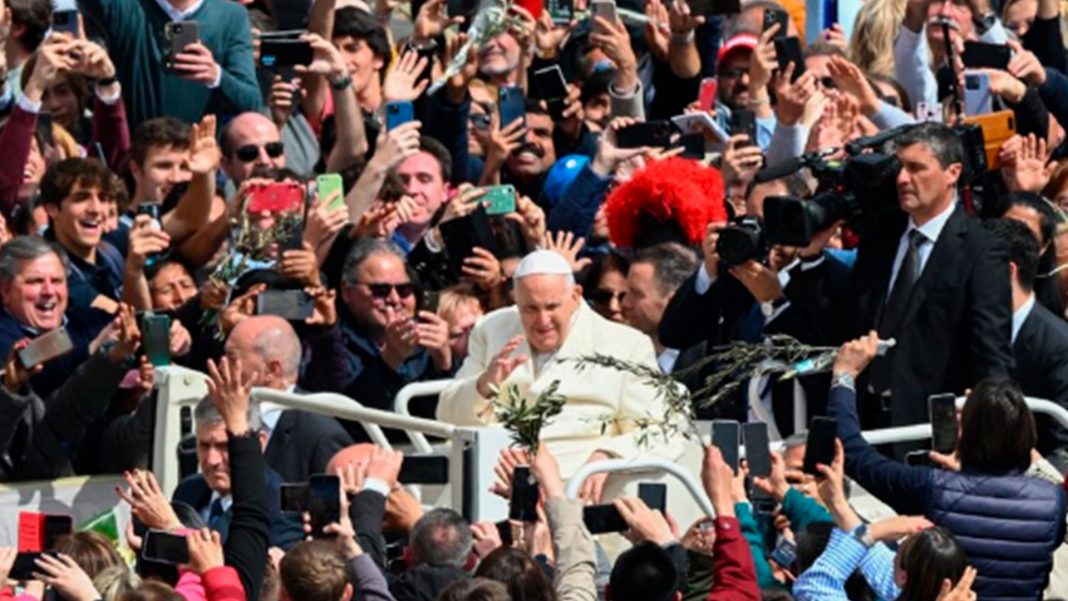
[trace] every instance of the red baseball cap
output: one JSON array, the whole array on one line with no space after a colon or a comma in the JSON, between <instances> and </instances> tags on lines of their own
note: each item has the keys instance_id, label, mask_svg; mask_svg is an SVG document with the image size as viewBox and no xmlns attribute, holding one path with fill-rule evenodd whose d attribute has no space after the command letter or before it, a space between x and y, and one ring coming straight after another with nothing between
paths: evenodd
<instances>
[{"instance_id":1,"label":"red baseball cap","mask_svg":"<svg viewBox=\"0 0 1068 601\"><path fill-rule=\"evenodd\" d=\"M751 33L743 33L736 34L726 41L719 49L717 57L717 73L720 66L724 64L727 58L733 53L743 50L750 52L754 50L759 41L758 37Z\"/></svg>"}]
</instances>

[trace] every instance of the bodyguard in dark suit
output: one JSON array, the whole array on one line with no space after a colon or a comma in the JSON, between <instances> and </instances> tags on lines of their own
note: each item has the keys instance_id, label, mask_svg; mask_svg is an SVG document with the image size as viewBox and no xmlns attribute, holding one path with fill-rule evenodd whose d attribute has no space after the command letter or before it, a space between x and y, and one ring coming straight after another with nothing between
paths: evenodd
<instances>
[{"instance_id":1,"label":"bodyguard in dark suit","mask_svg":"<svg viewBox=\"0 0 1068 601\"><path fill-rule=\"evenodd\" d=\"M272 469L278 473L285 482L306 482L311 474L325 473L327 464L336 452L354 442L334 418L297 410L285 410L265 404L261 407L263 430L267 437L265 457ZM231 360L240 359L244 370L253 377L253 386L293 392L299 374L302 348L300 340L291 325L282 318L264 315L247 318L235 326L226 342L225 353Z\"/></svg>"},{"instance_id":2,"label":"bodyguard in dark suit","mask_svg":"<svg viewBox=\"0 0 1068 601\"><path fill-rule=\"evenodd\" d=\"M828 275L820 266L795 272L784 292L791 303L779 326L809 343L836 345L876 329L882 339L896 339L896 347L872 365L856 388L866 396L861 415L866 428L926 422L928 395L941 392L962 392L986 376L1011 376L1013 363L1010 345L1011 307L1007 251L997 240L957 204L957 187L964 155L958 138L942 124L926 123L897 136L890 149L903 165L896 182L901 215L880 221L879 229L868 233L860 243L856 265L845 287L832 294L820 293Z\"/></svg>"},{"instance_id":3,"label":"bodyguard in dark suit","mask_svg":"<svg viewBox=\"0 0 1068 601\"><path fill-rule=\"evenodd\" d=\"M1038 302L1034 289L1040 258L1040 247L1032 231L1027 225L1013 219L1003 218L986 222L986 227L1009 245L1012 286L1012 340L1016 366L1015 377L1025 395L1049 400L1068 408L1068 322L1055 315ZM1035 414L1038 437L1037 450L1064 474L1068 470L1068 431L1048 416Z\"/></svg>"}]
</instances>

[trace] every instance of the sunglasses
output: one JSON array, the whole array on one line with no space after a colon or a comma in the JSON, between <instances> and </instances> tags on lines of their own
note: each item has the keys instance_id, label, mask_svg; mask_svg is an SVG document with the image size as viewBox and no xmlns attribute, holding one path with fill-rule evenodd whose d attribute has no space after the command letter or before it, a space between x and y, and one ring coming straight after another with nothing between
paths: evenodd
<instances>
[{"instance_id":1,"label":"sunglasses","mask_svg":"<svg viewBox=\"0 0 1068 601\"><path fill-rule=\"evenodd\" d=\"M749 68L735 68L731 69L727 69L720 72L720 77L727 79L737 79L749 72Z\"/></svg>"},{"instance_id":2,"label":"sunglasses","mask_svg":"<svg viewBox=\"0 0 1068 601\"><path fill-rule=\"evenodd\" d=\"M394 289L400 298L405 299L411 297L414 293L414 285L410 283L401 283L397 284L385 283L373 283L357 282L368 288L372 297L378 299L387 299Z\"/></svg>"},{"instance_id":3,"label":"sunglasses","mask_svg":"<svg viewBox=\"0 0 1068 601\"><path fill-rule=\"evenodd\" d=\"M591 291L587 297L592 303L599 305L607 305L614 299L620 302L623 300L626 295L626 291L614 292L610 290L598 288Z\"/></svg>"},{"instance_id":4,"label":"sunglasses","mask_svg":"<svg viewBox=\"0 0 1068 601\"><path fill-rule=\"evenodd\" d=\"M259 156L260 147L264 149L269 157L273 159L282 156L284 152L284 145L280 142L269 142L261 146L253 144L244 145L236 149L235 154L240 161L247 163L255 161Z\"/></svg>"}]
</instances>

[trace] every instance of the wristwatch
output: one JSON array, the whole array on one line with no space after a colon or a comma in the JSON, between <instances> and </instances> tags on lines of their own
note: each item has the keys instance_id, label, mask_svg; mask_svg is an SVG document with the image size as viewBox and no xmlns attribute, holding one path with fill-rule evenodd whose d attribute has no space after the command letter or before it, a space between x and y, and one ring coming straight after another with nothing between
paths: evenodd
<instances>
[{"instance_id":1,"label":"wristwatch","mask_svg":"<svg viewBox=\"0 0 1068 601\"><path fill-rule=\"evenodd\" d=\"M336 91L343 91L347 89L352 83L352 79L351 75L346 75L342 77L335 80L331 80L330 83L331 88Z\"/></svg>"},{"instance_id":2,"label":"wristwatch","mask_svg":"<svg viewBox=\"0 0 1068 601\"><path fill-rule=\"evenodd\" d=\"M978 34L983 35L997 23L997 14L991 10L987 11L974 20L975 27Z\"/></svg>"},{"instance_id":3,"label":"wristwatch","mask_svg":"<svg viewBox=\"0 0 1068 601\"><path fill-rule=\"evenodd\" d=\"M869 548L874 546L875 542L868 533L868 524L862 524L854 529L852 534L855 539L866 547Z\"/></svg>"},{"instance_id":4,"label":"wristwatch","mask_svg":"<svg viewBox=\"0 0 1068 601\"><path fill-rule=\"evenodd\" d=\"M761 310L766 319L770 317L775 313L775 311L787 303L787 299L784 297L779 297L777 299L760 303Z\"/></svg>"}]
</instances>

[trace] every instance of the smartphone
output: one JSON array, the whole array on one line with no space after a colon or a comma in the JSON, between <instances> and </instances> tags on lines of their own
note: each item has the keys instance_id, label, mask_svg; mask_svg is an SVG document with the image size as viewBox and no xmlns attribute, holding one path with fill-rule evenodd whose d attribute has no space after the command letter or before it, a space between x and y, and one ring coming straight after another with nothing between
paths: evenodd
<instances>
[{"instance_id":1,"label":"smartphone","mask_svg":"<svg viewBox=\"0 0 1068 601\"><path fill-rule=\"evenodd\" d=\"M499 121L500 128L505 128L517 119L522 119L525 126L525 117L526 113L525 102L525 98L521 88L517 86L502 86L499 90L498 99Z\"/></svg>"},{"instance_id":2,"label":"smartphone","mask_svg":"<svg viewBox=\"0 0 1068 601\"><path fill-rule=\"evenodd\" d=\"M497 185L485 187L486 193L480 199L488 215L502 215L515 212L516 208L516 192L514 186L510 185Z\"/></svg>"},{"instance_id":3,"label":"smartphone","mask_svg":"<svg viewBox=\"0 0 1068 601\"><path fill-rule=\"evenodd\" d=\"M719 125L709 112L691 113L673 116L670 120L680 132L684 135L699 134L703 136L705 132L709 132L712 138L717 142L722 144L728 142L729 136Z\"/></svg>"},{"instance_id":4,"label":"smartphone","mask_svg":"<svg viewBox=\"0 0 1068 601\"><path fill-rule=\"evenodd\" d=\"M518 466L513 469L512 490L509 505L509 519L525 522L536 522L538 518L537 513L537 507L539 500L539 489L531 474L530 466Z\"/></svg>"},{"instance_id":5,"label":"smartphone","mask_svg":"<svg viewBox=\"0 0 1068 601\"><path fill-rule=\"evenodd\" d=\"M627 530L629 526L613 504L603 504L587 506L583 508L583 520L586 527L591 534L600 534L614 532L622 532Z\"/></svg>"},{"instance_id":6,"label":"smartphone","mask_svg":"<svg viewBox=\"0 0 1068 601\"><path fill-rule=\"evenodd\" d=\"M165 68L170 69L174 69L175 63L175 56L179 53L183 52L186 46L199 42L198 24L194 21L167 22L164 27L164 37L167 43L165 51L164 64Z\"/></svg>"},{"instance_id":7,"label":"smartphone","mask_svg":"<svg viewBox=\"0 0 1068 601\"><path fill-rule=\"evenodd\" d=\"M784 72L790 62L794 63L794 71L791 77L791 82L796 81L805 71L805 66L799 38L793 36L774 39L774 43L779 69Z\"/></svg>"},{"instance_id":8,"label":"smartphone","mask_svg":"<svg viewBox=\"0 0 1068 601\"><path fill-rule=\"evenodd\" d=\"M746 458L750 477L768 477L771 472L771 460L768 429L767 424L762 422L751 422L743 425L744 443L746 451Z\"/></svg>"},{"instance_id":9,"label":"smartphone","mask_svg":"<svg viewBox=\"0 0 1068 601\"><path fill-rule=\"evenodd\" d=\"M986 170L996 170L1000 168L999 152L1002 145L1015 134L1015 117L1012 110L1004 110L985 114L967 116L962 120L966 124L980 125L986 158Z\"/></svg>"},{"instance_id":10,"label":"smartphone","mask_svg":"<svg viewBox=\"0 0 1068 601\"><path fill-rule=\"evenodd\" d=\"M139 204L136 213L139 215L148 215L155 223L158 229L162 228L161 218L162 212L162 202L158 201L147 201Z\"/></svg>"},{"instance_id":11,"label":"smartphone","mask_svg":"<svg viewBox=\"0 0 1068 601\"><path fill-rule=\"evenodd\" d=\"M304 513L307 509L307 499L309 487L308 483L283 483L279 488L279 505L281 511L285 512Z\"/></svg>"},{"instance_id":12,"label":"smartphone","mask_svg":"<svg viewBox=\"0 0 1068 601\"><path fill-rule=\"evenodd\" d=\"M475 246L485 249L498 257L500 251L485 206L479 203L472 212L467 215L440 224L439 229L444 242L447 259L450 271L455 277L459 278L463 276L463 260L470 255Z\"/></svg>"},{"instance_id":13,"label":"smartphone","mask_svg":"<svg viewBox=\"0 0 1068 601\"><path fill-rule=\"evenodd\" d=\"M23 367L28 370L37 365L66 354L74 350L73 342L65 326L61 326L56 329L36 337L25 347L18 351L18 357Z\"/></svg>"},{"instance_id":14,"label":"smartphone","mask_svg":"<svg viewBox=\"0 0 1068 601\"><path fill-rule=\"evenodd\" d=\"M610 24L615 24L618 20L618 11L614 0L594 0L592 4L591 21L594 31L600 33L605 33L600 26L598 26L592 17L601 17Z\"/></svg>"},{"instance_id":15,"label":"smartphone","mask_svg":"<svg viewBox=\"0 0 1068 601\"><path fill-rule=\"evenodd\" d=\"M319 474L310 477L308 484L307 501L307 510L310 515L313 538L325 538L324 528L331 523L338 523L340 519L341 504L340 499L340 481L337 475Z\"/></svg>"},{"instance_id":16,"label":"smartphone","mask_svg":"<svg viewBox=\"0 0 1068 601\"><path fill-rule=\"evenodd\" d=\"M638 123L617 130L617 148L624 148L658 147L663 148L670 146L672 130L671 121L649 121L648 122Z\"/></svg>"},{"instance_id":17,"label":"smartphone","mask_svg":"<svg viewBox=\"0 0 1068 601\"><path fill-rule=\"evenodd\" d=\"M922 122L935 122L942 123L944 120L943 108L941 103L934 103L918 102L916 105L915 114L916 120Z\"/></svg>"},{"instance_id":18,"label":"smartphone","mask_svg":"<svg viewBox=\"0 0 1068 601\"><path fill-rule=\"evenodd\" d=\"M932 460L931 462L929 451L925 450L915 450L907 453L904 458L904 463L909 466L918 467L928 467L933 465Z\"/></svg>"},{"instance_id":19,"label":"smartphone","mask_svg":"<svg viewBox=\"0 0 1068 601\"><path fill-rule=\"evenodd\" d=\"M566 25L570 23L574 17L574 9L572 0L546 0L545 5L545 10L549 11L551 17L554 24L561 25Z\"/></svg>"},{"instance_id":20,"label":"smartphone","mask_svg":"<svg viewBox=\"0 0 1068 601\"><path fill-rule=\"evenodd\" d=\"M993 109L993 95L990 89L989 75L985 73L968 73L964 74L964 89L965 115L979 115L991 113Z\"/></svg>"},{"instance_id":21,"label":"smartphone","mask_svg":"<svg viewBox=\"0 0 1068 601\"><path fill-rule=\"evenodd\" d=\"M310 65L313 59L313 51L310 43L299 39L267 37L269 38L261 38L260 44L259 65L264 68L273 69L298 65Z\"/></svg>"},{"instance_id":22,"label":"smartphone","mask_svg":"<svg viewBox=\"0 0 1068 601\"><path fill-rule=\"evenodd\" d=\"M186 536L155 529L149 529L145 534L141 555L144 559L174 565L188 564L190 560Z\"/></svg>"},{"instance_id":23,"label":"smartphone","mask_svg":"<svg viewBox=\"0 0 1068 601\"><path fill-rule=\"evenodd\" d=\"M305 191L304 186L296 182L288 181L253 185L249 185L249 198L247 211L254 214L268 212L276 213L301 210L303 204Z\"/></svg>"},{"instance_id":24,"label":"smartphone","mask_svg":"<svg viewBox=\"0 0 1068 601\"><path fill-rule=\"evenodd\" d=\"M784 9L765 8L763 16L763 22L762 33L767 31L777 24L779 27L773 39L783 38L787 37L788 15Z\"/></svg>"},{"instance_id":25,"label":"smartphone","mask_svg":"<svg viewBox=\"0 0 1068 601\"><path fill-rule=\"evenodd\" d=\"M666 513L666 500L667 488L666 484L660 483L639 483L638 488L638 498L642 500L647 506L662 513Z\"/></svg>"},{"instance_id":26,"label":"smartphone","mask_svg":"<svg viewBox=\"0 0 1068 601\"><path fill-rule=\"evenodd\" d=\"M512 528L510 521L506 519L496 522L495 525L503 547L510 548L513 544Z\"/></svg>"},{"instance_id":27,"label":"smartphone","mask_svg":"<svg viewBox=\"0 0 1068 601\"><path fill-rule=\"evenodd\" d=\"M340 174L334 173L327 173L316 176L316 187L318 198L322 201L330 199L327 205L327 209L332 211L342 207L346 206L346 201L343 186L343 180ZM336 198L329 198L336 193Z\"/></svg>"},{"instance_id":28,"label":"smartphone","mask_svg":"<svg viewBox=\"0 0 1068 601\"><path fill-rule=\"evenodd\" d=\"M36 565L36 561L44 555L48 555L52 557L58 557L58 553L50 552L19 552L8 574L8 580L17 582L33 580L33 573L39 571Z\"/></svg>"},{"instance_id":29,"label":"smartphone","mask_svg":"<svg viewBox=\"0 0 1068 601\"><path fill-rule=\"evenodd\" d=\"M736 14L741 12L741 4L740 0L686 0L692 14L697 15L723 15Z\"/></svg>"},{"instance_id":30,"label":"smartphone","mask_svg":"<svg viewBox=\"0 0 1068 601\"><path fill-rule=\"evenodd\" d=\"M770 558L782 567L786 569L791 569L796 560L797 552L796 543L785 537L780 536L775 548L772 552Z\"/></svg>"},{"instance_id":31,"label":"smartphone","mask_svg":"<svg viewBox=\"0 0 1068 601\"><path fill-rule=\"evenodd\" d=\"M738 473L739 464L740 438L740 425L737 421L727 420L713 420L712 425L712 442L721 452L726 463L731 467L734 474Z\"/></svg>"},{"instance_id":32,"label":"smartphone","mask_svg":"<svg viewBox=\"0 0 1068 601\"><path fill-rule=\"evenodd\" d=\"M256 297L256 315L275 315L290 321L303 321L314 314L314 300L302 290L296 289L292 290L265 290Z\"/></svg>"},{"instance_id":33,"label":"smartphone","mask_svg":"<svg viewBox=\"0 0 1068 601\"><path fill-rule=\"evenodd\" d=\"M414 110L411 101L389 101L386 105L386 123L387 131L391 131L399 126L414 120Z\"/></svg>"},{"instance_id":34,"label":"smartphone","mask_svg":"<svg viewBox=\"0 0 1068 601\"><path fill-rule=\"evenodd\" d=\"M79 38L78 10L71 9L65 10L56 10L52 12L51 23L51 28L53 32L64 32L68 33L75 38Z\"/></svg>"},{"instance_id":35,"label":"smartphone","mask_svg":"<svg viewBox=\"0 0 1068 601\"><path fill-rule=\"evenodd\" d=\"M956 398L953 393L931 395L928 400L930 422L932 426L932 449L943 454L952 454L957 448L958 423L956 409Z\"/></svg>"},{"instance_id":36,"label":"smartphone","mask_svg":"<svg viewBox=\"0 0 1068 601\"><path fill-rule=\"evenodd\" d=\"M563 113L566 107L566 98L568 94L567 84L559 65L552 65L535 71L534 77L536 86L542 99L546 101L549 112L554 121L559 121L563 119Z\"/></svg>"},{"instance_id":37,"label":"smartphone","mask_svg":"<svg viewBox=\"0 0 1068 601\"><path fill-rule=\"evenodd\" d=\"M171 365L170 350L170 335L171 319L169 315L147 312L141 315L140 322L143 351L153 366Z\"/></svg>"},{"instance_id":38,"label":"smartphone","mask_svg":"<svg viewBox=\"0 0 1068 601\"><path fill-rule=\"evenodd\" d=\"M303 220L301 219L292 226L281 231L276 243L277 247L277 261L280 263L283 259L285 251L290 250L303 250Z\"/></svg>"},{"instance_id":39,"label":"smartphone","mask_svg":"<svg viewBox=\"0 0 1068 601\"><path fill-rule=\"evenodd\" d=\"M989 68L1001 70L1006 70L1011 59L1012 53L1011 48L1006 45L980 42L966 41L961 58L965 68Z\"/></svg>"},{"instance_id":40,"label":"smartphone","mask_svg":"<svg viewBox=\"0 0 1068 601\"><path fill-rule=\"evenodd\" d=\"M803 472L821 477L820 472L815 468L819 464L829 465L834 461L836 449L835 443L837 435L837 419L823 416L818 416L813 418L808 432L806 450L803 466Z\"/></svg>"},{"instance_id":41,"label":"smartphone","mask_svg":"<svg viewBox=\"0 0 1068 601\"><path fill-rule=\"evenodd\" d=\"M705 140L703 134L684 134L679 137L677 142L673 148L682 148L682 152L678 156L702 161L705 157Z\"/></svg>"},{"instance_id":42,"label":"smartphone","mask_svg":"<svg viewBox=\"0 0 1068 601\"><path fill-rule=\"evenodd\" d=\"M55 145L53 130L53 121L52 114L46 111L38 112L36 123L35 131L46 147L54 147Z\"/></svg>"},{"instance_id":43,"label":"smartphone","mask_svg":"<svg viewBox=\"0 0 1068 601\"><path fill-rule=\"evenodd\" d=\"M711 77L702 80L700 85L698 103L701 110L705 112L709 112L713 109L717 94L718 88L718 79Z\"/></svg>"},{"instance_id":44,"label":"smartphone","mask_svg":"<svg viewBox=\"0 0 1068 601\"><path fill-rule=\"evenodd\" d=\"M419 484L442 485L449 483L449 458L444 455L428 455L420 456L408 455L404 457L397 481L406 484Z\"/></svg>"},{"instance_id":45,"label":"smartphone","mask_svg":"<svg viewBox=\"0 0 1068 601\"><path fill-rule=\"evenodd\" d=\"M424 80L431 81L433 69L435 63L437 47L430 47L428 48L417 48L416 51L418 58L426 60L426 64L420 73L416 80L417 83Z\"/></svg>"},{"instance_id":46,"label":"smartphone","mask_svg":"<svg viewBox=\"0 0 1068 601\"><path fill-rule=\"evenodd\" d=\"M731 134L746 134L748 138L748 146L752 146L757 144L756 137L756 117L754 112L746 109L733 109L731 115L730 126Z\"/></svg>"}]
</instances>

